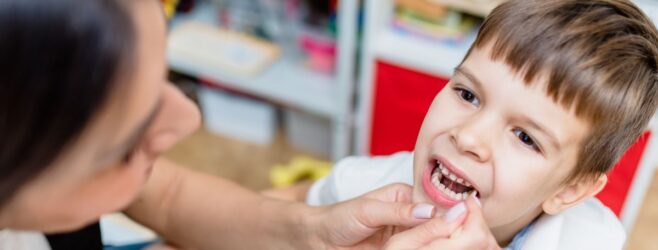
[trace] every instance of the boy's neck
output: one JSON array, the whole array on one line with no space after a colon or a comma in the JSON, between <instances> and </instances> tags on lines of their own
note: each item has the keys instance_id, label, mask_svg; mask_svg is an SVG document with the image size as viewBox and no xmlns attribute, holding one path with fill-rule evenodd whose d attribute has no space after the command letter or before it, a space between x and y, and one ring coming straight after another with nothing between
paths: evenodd
<instances>
[{"instance_id":1,"label":"boy's neck","mask_svg":"<svg viewBox=\"0 0 658 250\"><path fill-rule=\"evenodd\" d=\"M539 207L534 211L530 212L518 219L509 224L504 225L497 227L491 228L492 233L498 243L500 247L505 247L510 244L515 235L526 226L531 223L534 219L543 214L541 207Z\"/></svg>"}]
</instances>

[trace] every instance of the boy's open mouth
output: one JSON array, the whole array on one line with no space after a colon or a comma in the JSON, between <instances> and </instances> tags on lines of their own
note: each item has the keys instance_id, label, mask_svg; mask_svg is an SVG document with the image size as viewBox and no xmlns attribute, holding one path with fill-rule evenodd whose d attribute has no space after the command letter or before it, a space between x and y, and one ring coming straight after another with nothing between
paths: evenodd
<instances>
[{"instance_id":1,"label":"boy's open mouth","mask_svg":"<svg viewBox=\"0 0 658 250\"><path fill-rule=\"evenodd\" d=\"M465 200L474 190L471 184L467 181L451 172L447 168L443 166L437 161L434 169L431 176L431 180L435 187L437 188L445 194L456 200Z\"/></svg>"},{"instance_id":2,"label":"boy's open mouth","mask_svg":"<svg viewBox=\"0 0 658 250\"><path fill-rule=\"evenodd\" d=\"M459 173L440 160L433 160L427 172L423 181L423 186L427 194L435 203L447 206L452 206L466 199L473 193L477 191L470 182Z\"/></svg>"}]
</instances>

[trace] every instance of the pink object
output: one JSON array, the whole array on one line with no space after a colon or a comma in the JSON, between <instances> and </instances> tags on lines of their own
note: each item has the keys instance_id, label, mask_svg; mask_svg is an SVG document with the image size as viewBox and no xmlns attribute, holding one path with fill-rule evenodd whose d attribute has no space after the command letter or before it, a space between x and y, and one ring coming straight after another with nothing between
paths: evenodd
<instances>
[{"instance_id":1,"label":"pink object","mask_svg":"<svg viewBox=\"0 0 658 250\"><path fill-rule=\"evenodd\" d=\"M299 41L300 45L308 55L308 58L306 62L308 66L315 70L325 73L332 73L334 69L336 54L336 42L332 39L319 36L308 33L300 36Z\"/></svg>"}]
</instances>

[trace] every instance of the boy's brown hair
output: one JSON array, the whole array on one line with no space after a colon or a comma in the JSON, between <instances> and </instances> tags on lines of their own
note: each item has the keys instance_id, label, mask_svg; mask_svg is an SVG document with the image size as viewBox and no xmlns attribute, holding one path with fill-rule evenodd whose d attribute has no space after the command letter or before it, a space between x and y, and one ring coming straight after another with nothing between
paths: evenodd
<instances>
[{"instance_id":1,"label":"boy's brown hair","mask_svg":"<svg viewBox=\"0 0 658 250\"><path fill-rule=\"evenodd\" d=\"M594 178L609 171L621 156L639 137L656 111L658 96L657 67L658 61L658 34L652 22L632 2L619 0L510 0L495 8L485 20L471 49L492 46L491 60L502 60L529 84L538 79L546 80L546 92L553 100L590 123L591 130L581 145L576 167L566 182Z\"/></svg>"}]
</instances>

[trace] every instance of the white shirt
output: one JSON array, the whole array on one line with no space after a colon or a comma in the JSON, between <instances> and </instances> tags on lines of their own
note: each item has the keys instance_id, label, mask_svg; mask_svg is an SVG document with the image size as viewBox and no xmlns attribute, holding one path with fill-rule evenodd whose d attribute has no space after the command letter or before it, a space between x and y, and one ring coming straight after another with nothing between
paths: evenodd
<instances>
[{"instance_id":1,"label":"white shirt","mask_svg":"<svg viewBox=\"0 0 658 250\"><path fill-rule=\"evenodd\" d=\"M51 250L50 246L47 240L43 234L39 232L25 231L19 231L8 229L0 230L0 250Z\"/></svg>"},{"instance_id":2,"label":"white shirt","mask_svg":"<svg viewBox=\"0 0 658 250\"><path fill-rule=\"evenodd\" d=\"M556 215L542 215L530 229L521 249L535 250L580 249L604 250L609 249L622 249L626 238L625 231L616 216L606 207L595 198L590 198L582 203L566 210ZM322 205L335 203L356 197L383 186L393 183L405 183L413 186L413 154L408 152L401 152L390 156L368 157L348 157L338 162L334 167L330 175L316 182L308 192L306 202L311 205Z\"/></svg>"}]
</instances>

